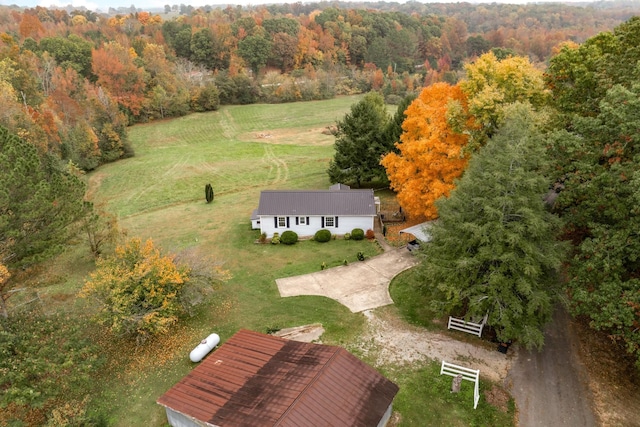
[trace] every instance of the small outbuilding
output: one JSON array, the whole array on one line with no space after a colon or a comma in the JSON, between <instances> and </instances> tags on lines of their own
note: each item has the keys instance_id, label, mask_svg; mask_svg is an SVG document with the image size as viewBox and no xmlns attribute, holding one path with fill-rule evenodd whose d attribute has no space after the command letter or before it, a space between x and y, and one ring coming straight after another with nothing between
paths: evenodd
<instances>
[{"instance_id":1,"label":"small outbuilding","mask_svg":"<svg viewBox=\"0 0 640 427\"><path fill-rule=\"evenodd\" d=\"M241 329L187 375L158 399L158 403L166 408L169 424L174 427L298 426L311 427L319 426L384 427L391 416L393 400L399 387L341 347L299 342Z\"/></svg>"}]
</instances>

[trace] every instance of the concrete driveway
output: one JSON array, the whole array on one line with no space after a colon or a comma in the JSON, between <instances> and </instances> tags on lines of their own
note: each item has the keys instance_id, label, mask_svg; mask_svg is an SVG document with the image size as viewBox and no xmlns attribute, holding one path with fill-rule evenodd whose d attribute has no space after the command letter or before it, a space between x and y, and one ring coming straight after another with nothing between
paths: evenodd
<instances>
[{"instance_id":1,"label":"concrete driveway","mask_svg":"<svg viewBox=\"0 0 640 427\"><path fill-rule=\"evenodd\" d=\"M304 275L278 279L276 281L281 296L286 297L304 295L312 295L325 296L335 300L346 306L353 312L359 312L393 303L388 290L388 286L392 278L401 272L418 264L418 259L405 248L398 248L360 262L355 262L345 266L336 267Z\"/></svg>"}]
</instances>

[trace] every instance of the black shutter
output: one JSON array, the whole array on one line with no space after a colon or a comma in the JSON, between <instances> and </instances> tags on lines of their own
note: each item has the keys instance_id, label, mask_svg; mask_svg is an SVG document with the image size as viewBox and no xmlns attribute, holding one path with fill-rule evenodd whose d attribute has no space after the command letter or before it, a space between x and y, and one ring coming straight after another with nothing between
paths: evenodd
<instances>
[{"instance_id":1,"label":"black shutter","mask_svg":"<svg viewBox=\"0 0 640 427\"><path fill-rule=\"evenodd\" d=\"M307 225L311 224L309 222L309 217L306 217L306 225Z\"/></svg>"},{"instance_id":2,"label":"black shutter","mask_svg":"<svg viewBox=\"0 0 640 427\"><path fill-rule=\"evenodd\" d=\"M324 217L321 217L321 228L324 228Z\"/></svg>"},{"instance_id":3,"label":"black shutter","mask_svg":"<svg viewBox=\"0 0 640 427\"><path fill-rule=\"evenodd\" d=\"M296 217L296 225L299 225L299 217Z\"/></svg>"},{"instance_id":4,"label":"black shutter","mask_svg":"<svg viewBox=\"0 0 640 427\"><path fill-rule=\"evenodd\" d=\"M275 228L278 228L278 217L276 217L278 216L274 217L274 224Z\"/></svg>"},{"instance_id":5,"label":"black shutter","mask_svg":"<svg viewBox=\"0 0 640 427\"><path fill-rule=\"evenodd\" d=\"M335 226L337 229L338 225L338 216L336 216L335 219Z\"/></svg>"},{"instance_id":6,"label":"black shutter","mask_svg":"<svg viewBox=\"0 0 640 427\"><path fill-rule=\"evenodd\" d=\"M289 228L290 226L290 217L287 216L286 219L286 227Z\"/></svg>"}]
</instances>

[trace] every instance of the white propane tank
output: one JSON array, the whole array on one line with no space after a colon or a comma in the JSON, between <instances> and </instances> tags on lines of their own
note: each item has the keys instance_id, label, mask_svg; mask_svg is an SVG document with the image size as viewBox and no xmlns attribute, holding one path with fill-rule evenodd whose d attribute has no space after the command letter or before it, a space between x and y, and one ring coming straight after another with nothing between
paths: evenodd
<instances>
[{"instance_id":1,"label":"white propane tank","mask_svg":"<svg viewBox=\"0 0 640 427\"><path fill-rule=\"evenodd\" d=\"M199 345L191 351L190 356L190 360L193 362L199 362L211 351L219 344L220 338L217 334L213 333L205 339L201 341Z\"/></svg>"}]
</instances>

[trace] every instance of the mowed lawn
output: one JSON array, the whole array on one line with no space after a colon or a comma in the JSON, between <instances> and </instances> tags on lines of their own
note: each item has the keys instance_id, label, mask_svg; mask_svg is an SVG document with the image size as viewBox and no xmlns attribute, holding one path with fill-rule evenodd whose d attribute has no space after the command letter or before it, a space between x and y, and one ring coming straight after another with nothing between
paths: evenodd
<instances>
[{"instance_id":1,"label":"mowed lawn","mask_svg":"<svg viewBox=\"0 0 640 427\"><path fill-rule=\"evenodd\" d=\"M109 364L119 375L106 379L104 392L96 406L113 424L125 426L160 426L167 422L164 412L154 401L193 367L188 360L188 352L204 337L215 331L224 340L241 328L263 331L319 322L326 328L323 342L338 344L347 342L356 337L364 324L363 315L353 313L333 300L320 297L280 298L274 279L318 270L323 262L330 266L340 265L343 261L357 262L357 252L362 251L370 257L380 252L376 243L336 240L323 244L307 241L292 246L255 244L260 232L250 229L250 213L257 207L260 191L264 189L324 189L331 185L325 172L333 155L334 136L322 132L344 116L359 97L346 97L327 101L277 105L228 106L218 111L132 127L128 132L136 156L100 168L89 176L89 193L92 200L118 216L120 225L131 236L150 238L165 251L176 253L187 249L229 272L230 278L217 289L212 298L199 313L176 330L174 335L149 345L144 349L129 349L133 354L120 353ZM214 203L206 204L204 189L207 182L213 186L215 195Z\"/></svg>"},{"instance_id":2,"label":"mowed lawn","mask_svg":"<svg viewBox=\"0 0 640 427\"><path fill-rule=\"evenodd\" d=\"M315 296L280 298L274 279L320 270L322 262L330 267L356 261L358 251L372 257L380 252L376 243L338 240L322 244L306 240L293 246L256 244L259 232L250 229L250 213L257 207L260 191L266 189L325 189L330 185L326 171L333 154L334 137L323 131L341 119L360 98L353 96L324 101L273 105L225 106L218 111L132 127L128 132L136 156L100 168L89 175L89 198L118 216L120 225L130 237L150 238L165 251L173 253L189 250L197 256L228 271L230 278L220 285L195 316L182 322L169 335L140 347L121 341L101 339L108 361L96 383L96 395L91 397L91 411L100 415L110 424L120 426L166 426L165 410L155 403L156 399L193 368L187 354L203 338L214 332L219 334L223 342L243 327L260 332L312 323L322 323L326 331L322 338L323 343L350 346L361 336L366 323L363 314L353 313L333 300ZM384 371L397 381L401 388L397 401L403 420L399 425L421 425L427 413L439 413L439 421L449 425L488 425L481 420L490 420L491 425L512 425L506 418L494 419L495 411L486 405L475 412L468 404L444 404L433 396L447 390L449 379L439 379L425 390L432 368L406 366L385 366ZM216 196L212 204L205 203L205 186L209 182L213 187Z\"/></svg>"}]
</instances>

